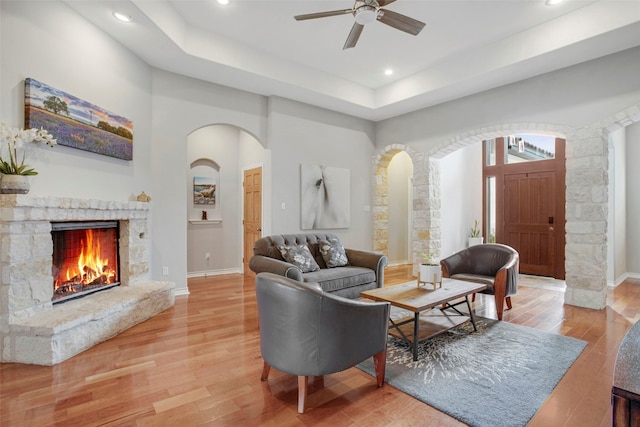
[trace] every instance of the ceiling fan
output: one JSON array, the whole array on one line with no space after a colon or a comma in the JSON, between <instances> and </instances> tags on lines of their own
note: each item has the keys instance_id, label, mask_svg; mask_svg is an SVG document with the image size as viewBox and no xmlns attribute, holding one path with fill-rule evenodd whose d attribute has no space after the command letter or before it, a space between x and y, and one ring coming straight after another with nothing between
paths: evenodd
<instances>
[{"instance_id":1,"label":"ceiling fan","mask_svg":"<svg viewBox=\"0 0 640 427\"><path fill-rule=\"evenodd\" d=\"M387 6L397 0L359 0L355 2L353 7L349 9L329 11L294 16L297 21L328 17L346 14L352 14L356 21L353 26L342 49L354 48L360 36L365 25L377 20L396 29L400 30L412 35L418 35L425 25L425 23L390 10L382 9L382 7Z\"/></svg>"}]
</instances>

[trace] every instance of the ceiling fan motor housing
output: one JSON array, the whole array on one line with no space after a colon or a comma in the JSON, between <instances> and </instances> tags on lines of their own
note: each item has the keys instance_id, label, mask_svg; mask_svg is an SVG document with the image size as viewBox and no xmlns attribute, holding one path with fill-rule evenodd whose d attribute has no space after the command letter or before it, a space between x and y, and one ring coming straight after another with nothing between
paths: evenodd
<instances>
[{"instance_id":1,"label":"ceiling fan motor housing","mask_svg":"<svg viewBox=\"0 0 640 427\"><path fill-rule=\"evenodd\" d=\"M375 0L364 0L362 1L356 1L353 8L353 14L355 19L357 23L361 25L365 25L375 21L378 17L379 12L379 3Z\"/></svg>"},{"instance_id":2,"label":"ceiling fan motor housing","mask_svg":"<svg viewBox=\"0 0 640 427\"><path fill-rule=\"evenodd\" d=\"M293 16L297 21L353 14L355 21L344 45L343 49L353 48L356 44L363 30L365 25L377 21L396 29L412 35L418 35L425 25L424 23L412 18L393 11L380 8L395 2L397 0L355 0L353 7L349 9L333 10Z\"/></svg>"}]
</instances>

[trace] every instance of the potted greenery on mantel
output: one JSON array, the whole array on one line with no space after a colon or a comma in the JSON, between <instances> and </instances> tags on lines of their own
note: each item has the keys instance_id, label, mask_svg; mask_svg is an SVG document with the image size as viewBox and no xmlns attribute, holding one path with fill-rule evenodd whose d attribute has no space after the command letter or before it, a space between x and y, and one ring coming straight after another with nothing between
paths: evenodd
<instances>
[{"instance_id":1,"label":"potted greenery on mantel","mask_svg":"<svg viewBox=\"0 0 640 427\"><path fill-rule=\"evenodd\" d=\"M480 231L479 226L479 221L475 219L474 226L471 228L468 240L468 247L480 244L482 244L484 239L483 238Z\"/></svg>"},{"instance_id":2,"label":"potted greenery on mantel","mask_svg":"<svg viewBox=\"0 0 640 427\"><path fill-rule=\"evenodd\" d=\"M0 193L5 194L27 194L30 188L28 176L38 175L36 171L25 164L25 160L26 152L23 152L20 160L19 150L25 143L34 142L42 142L52 147L56 145L56 140L46 130L33 128L27 129L12 128L3 121L0 125Z\"/></svg>"},{"instance_id":3,"label":"potted greenery on mantel","mask_svg":"<svg viewBox=\"0 0 640 427\"><path fill-rule=\"evenodd\" d=\"M420 250L419 254L422 259L422 261L419 267L419 273L418 286L423 283L429 283L433 285L434 289L438 286L441 286L442 280L442 273L440 263L433 259L434 255L433 253L426 253Z\"/></svg>"}]
</instances>

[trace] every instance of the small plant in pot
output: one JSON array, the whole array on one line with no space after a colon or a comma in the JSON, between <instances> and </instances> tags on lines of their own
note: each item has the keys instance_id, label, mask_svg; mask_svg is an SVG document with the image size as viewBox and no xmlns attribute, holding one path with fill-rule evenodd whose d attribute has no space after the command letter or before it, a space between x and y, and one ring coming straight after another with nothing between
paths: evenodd
<instances>
[{"instance_id":1,"label":"small plant in pot","mask_svg":"<svg viewBox=\"0 0 640 427\"><path fill-rule=\"evenodd\" d=\"M483 238L480 231L479 226L479 221L475 219L474 224L474 225L471 229L469 235L468 242L468 246L473 246L478 244L482 244L484 239Z\"/></svg>"},{"instance_id":2,"label":"small plant in pot","mask_svg":"<svg viewBox=\"0 0 640 427\"><path fill-rule=\"evenodd\" d=\"M419 254L422 259L421 263L419 267L419 276L418 285L425 283L431 283L435 289L437 285L441 285L442 279L442 273L441 268L438 262L434 258L434 253L426 253L420 250Z\"/></svg>"}]
</instances>

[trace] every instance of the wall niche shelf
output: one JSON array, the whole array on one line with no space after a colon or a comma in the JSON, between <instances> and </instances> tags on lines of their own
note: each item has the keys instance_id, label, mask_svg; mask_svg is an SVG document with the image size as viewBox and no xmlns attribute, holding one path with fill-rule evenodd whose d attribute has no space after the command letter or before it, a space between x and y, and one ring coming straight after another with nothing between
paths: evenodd
<instances>
[{"instance_id":1,"label":"wall niche shelf","mask_svg":"<svg viewBox=\"0 0 640 427\"><path fill-rule=\"evenodd\" d=\"M206 220L196 219L192 219L187 221L192 224L213 224L222 223L222 220L220 219L212 219Z\"/></svg>"}]
</instances>

